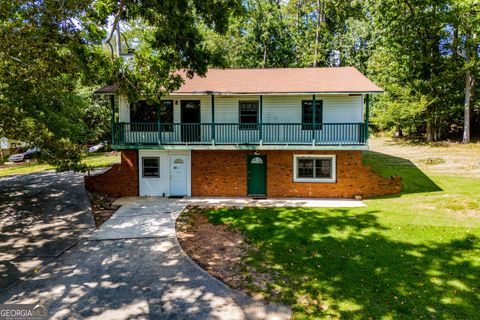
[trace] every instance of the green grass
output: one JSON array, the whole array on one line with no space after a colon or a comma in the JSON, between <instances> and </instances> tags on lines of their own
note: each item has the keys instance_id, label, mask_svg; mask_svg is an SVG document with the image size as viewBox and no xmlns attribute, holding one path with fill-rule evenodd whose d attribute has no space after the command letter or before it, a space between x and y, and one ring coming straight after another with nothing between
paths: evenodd
<instances>
[{"instance_id":1,"label":"green grass","mask_svg":"<svg viewBox=\"0 0 480 320\"><path fill-rule=\"evenodd\" d=\"M381 174L387 176L399 174L404 178L404 189L401 195L366 200L367 208L332 209L276 208L247 208L240 210L219 209L205 212L212 223L227 223L241 230L255 249L250 251L245 258L245 273L250 275L252 267L259 272L270 274L271 279L264 285L252 281L247 285L250 290L264 295L267 299L291 305L296 319L318 318L369 319L479 319L480 289L480 179L460 177L427 175L407 160L373 152L366 152L364 162Z\"/></svg>"},{"instance_id":2,"label":"green grass","mask_svg":"<svg viewBox=\"0 0 480 320\"><path fill-rule=\"evenodd\" d=\"M20 165L11 167L0 168L0 177L5 176L21 174L26 174L36 172L40 172L54 169L55 168L46 164L40 164L34 161ZM113 156L109 155L107 156L103 151L98 153L88 154L84 162L94 168L106 167L112 164L120 161L120 156L118 155Z\"/></svg>"}]
</instances>

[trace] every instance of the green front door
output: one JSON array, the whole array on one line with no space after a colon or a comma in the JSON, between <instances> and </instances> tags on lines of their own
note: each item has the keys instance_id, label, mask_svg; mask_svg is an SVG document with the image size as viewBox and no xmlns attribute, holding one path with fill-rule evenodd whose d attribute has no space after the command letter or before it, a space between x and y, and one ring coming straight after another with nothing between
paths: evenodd
<instances>
[{"instance_id":1,"label":"green front door","mask_svg":"<svg viewBox=\"0 0 480 320\"><path fill-rule=\"evenodd\" d=\"M266 160L267 160L265 155L247 155L247 192L249 196L266 196L266 181L267 165Z\"/></svg>"}]
</instances>

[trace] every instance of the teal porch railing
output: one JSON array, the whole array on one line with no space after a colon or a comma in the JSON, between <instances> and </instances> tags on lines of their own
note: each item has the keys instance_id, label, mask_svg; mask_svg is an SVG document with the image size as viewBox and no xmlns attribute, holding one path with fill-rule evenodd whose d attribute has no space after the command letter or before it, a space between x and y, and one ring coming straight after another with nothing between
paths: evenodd
<instances>
[{"instance_id":1,"label":"teal porch railing","mask_svg":"<svg viewBox=\"0 0 480 320\"><path fill-rule=\"evenodd\" d=\"M366 123L316 123L314 131L312 123L261 123L246 124L232 123L197 123L193 124L183 123L115 123L114 140L116 145L189 145L193 144L200 145L210 145L214 144L221 145L286 145L366 145Z\"/></svg>"}]
</instances>

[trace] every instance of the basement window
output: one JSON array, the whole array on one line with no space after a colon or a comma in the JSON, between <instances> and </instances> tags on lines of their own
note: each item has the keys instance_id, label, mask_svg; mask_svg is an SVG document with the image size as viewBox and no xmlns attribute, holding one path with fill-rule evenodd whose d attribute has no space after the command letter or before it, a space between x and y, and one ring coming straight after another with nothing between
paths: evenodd
<instances>
[{"instance_id":1,"label":"basement window","mask_svg":"<svg viewBox=\"0 0 480 320\"><path fill-rule=\"evenodd\" d=\"M159 157L143 157L142 160L142 177L145 178L160 178L159 165L160 160Z\"/></svg>"},{"instance_id":2,"label":"basement window","mask_svg":"<svg viewBox=\"0 0 480 320\"><path fill-rule=\"evenodd\" d=\"M294 182L336 182L336 159L335 155L294 155Z\"/></svg>"}]
</instances>

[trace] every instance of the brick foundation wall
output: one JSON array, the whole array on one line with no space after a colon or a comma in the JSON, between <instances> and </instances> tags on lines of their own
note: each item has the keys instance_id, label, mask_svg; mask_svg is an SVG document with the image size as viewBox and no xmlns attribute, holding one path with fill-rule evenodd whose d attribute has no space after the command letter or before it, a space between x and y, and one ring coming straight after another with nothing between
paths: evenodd
<instances>
[{"instance_id":1,"label":"brick foundation wall","mask_svg":"<svg viewBox=\"0 0 480 320\"><path fill-rule=\"evenodd\" d=\"M111 168L104 172L94 175L84 177L86 190L97 192L114 196L138 196L139 192L138 181L138 150L123 150L121 153L121 164L114 164Z\"/></svg>"},{"instance_id":2,"label":"brick foundation wall","mask_svg":"<svg viewBox=\"0 0 480 320\"><path fill-rule=\"evenodd\" d=\"M371 168L363 165L361 151L262 151L258 153L267 155L267 196L272 197L337 197L350 198L356 195L366 196L364 197L399 193L402 189L401 177L384 178L373 172ZM221 151L192 151L192 196L247 196L247 165L246 160L248 153L252 155L253 151ZM293 182L293 154L336 154L336 183L319 183Z\"/></svg>"}]
</instances>

